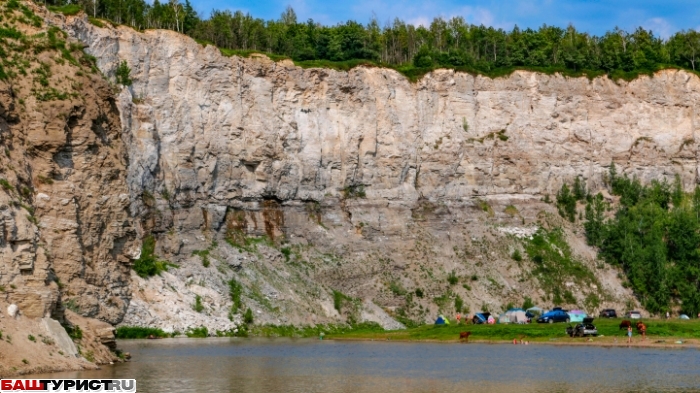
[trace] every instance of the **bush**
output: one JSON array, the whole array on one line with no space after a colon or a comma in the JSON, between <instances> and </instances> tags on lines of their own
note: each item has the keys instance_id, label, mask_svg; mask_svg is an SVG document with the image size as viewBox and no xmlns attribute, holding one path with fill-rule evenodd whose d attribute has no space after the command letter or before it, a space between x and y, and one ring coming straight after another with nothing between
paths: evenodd
<instances>
[{"instance_id":1,"label":"bush","mask_svg":"<svg viewBox=\"0 0 700 393\"><path fill-rule=\"evenodd\" d=\"M133 326L121 326L116 329L115 334L116 339L143 339L152 336L161 338L169 336L164 331L158 328L154 328Z\"/></svg>"},{"instance_id":2,"label":"bush","mask_svg":"<svg viewBox=\"0 0 700 393\"><path fill-rule=\"evenodd\" d=\"M400 283L396 281L392 281L389 286L390 289L394 295L398 296L402 296L406 295L407 292Z\"/></svg>"},{"instance_id":3,"label":"bush","mask_svg":"<svg viewBox=\"0 0 700 393\"><path fill-rule=\"evenodd\" d=\"M242 306L241 296L242 294L242 285L232 278L232 279L228 281L229 289L229 294L231 299L233 303L230 311L234 314L238 313Z\"/></svg>"},{"instance_id":4,"label":"bush","mask_svg":"<svg viewBox=\"0 0 700 393\"><path fill-rule=\"evenodd\" d=\"M286 262L290 262L291 248L287 247L282 247L280 251L283 255L284 257Z\"/></svg>"},{"instance_id":5,"label":"bush","mask_svg":"<svg viewBox=\"0 0 700 393\"><path fill-rule=\"evenodd\" d=\"M458 312L462 312L464 304L464 303L463 299L459 296L458 295L455 297L454 304L455 310Z\"/></svg>"},{"instance_id":6,"label":"bush","mask_svg":"<svg viewBox=\"0 0 700 393\"><path fill-rule=\"evenodd\" d=\"M524 311L535 306L531 298L529 297L525 297L522 307Z\"/></svg>"},{"instance_id":7,"label":"bush","mask_svg":"<svg viewBox=\"0 0 700 393\"><path fill-rule=\"evenodd\" d=\"M416 288L415 293L415 294L418 298L422 298L424 297L424 293L422 289L420 288Z\"/></svg>"},{"instance_id":8,"label":"bush","mask_svg":"<svg viewBox=\"0 0 700 393\"><path fill-rule=\"evenodd\" d=\"M570 192L569 187L565 184L563 184L560 190L557 194L557 205L560 216L567 218L571 222L575 222L576 212L576 197Z\"/></svg>"},{"instance_id":9,"label":"bush","mask_svg":"<svg viewBox=\"0 0 700 393\"><path fill-rule=\"evenodd\" d=\"M564 281L572 281L582 285L595 284L600 286L592 272L584 265L573 257L571 249L566 240L562 228L557 228L550 231L539 229L526 244L526 251L529 257L535 264L532 274L537 278L543 291L554 295L556 304L564 300L560 297L566 289L564 285Z\"/></svg>"},{"instance_id":10,"label":"bush","mask_svg":"<svg viewBox=\"0 0 700 393\"><path fill-rule=\"evenodd\" d=\"M512 259L518 262L522 261L522 256L520 252L521 251L517 249L511 254Z\"/></svg>"},{"instance_id":11,"label":"bush","mask_svg":"<svg viewBox=\"0 0 700 393\"><path fill-rule=\"evenodd\" d=\"M67 325L63 325L64 328L72 340L81 340L83 336L82 330L81 330L80 326L76 325L73 326L65 324Z\"/></svg>"},{"instance_id":12,"label":"bush","mask_svg":"<svg viewBox=\"0 0 700 393\"><path fill-rule=\"evenodd\" d=\"M202 299L200 295L196 295L195 299L195 303L193 306L193 310L199 313L201 313L204 309L204 307L202 303Z\"/></svg>"},{"instance_id":13,"label":"bush","mask_svg":"<svg viewBox=\"0 0 700 393\"><path fill-rule=\"evenodd\" d=\"M343 190L344 197L347 199L358 198L364 198L366 197L366 193L364 189L364 185L352 185L345 187Z\"/></svg>"},{"instance_id":14,"label":"bush","mask_svg":"<svg viewBox=\"0 0 700 393\"><path fill-rule=\"evenodd\" d=\"M164 261L158 261L154 253L155 247L155 238L151 235L147 235L142 242L142 249L140 258L133 263L132 268L141 278L147 278L155 275L159 275L162 271L167 271L169 266L173 267L177 267L177 265Z\"/></svg>"},{"instance_id":15,"label":"bush","mask_svg":"<svg viewBox=\"0 0 700 393\"><path fill-rule=\"evenodd\" d=\"M248 308L245 313L244 316L244 322L247 324L251 324L254 322L254 318L253 314L252 309Z\"/></svg>"},{"instance_id":16,"label":"bush","mask_svg":"<svg viewBox=\"0 0 700 393\"><path fill-rule=\"evenodd\" d=\"M449 272L447 279L449 284L451 285L455 285L457 284L459 280L455 272L453 270L450 274Z\"/></svg>"},{"instance_id":17,"label":"bush","mask_svg":"<svg viewBox=\"0 0 700 393\"><path fill-rule=\"evenodd\" d=\"M202 326L203 327L196 328L192 328L188 329L185 333L189 338L206 338L209 336L207 328Z\"/></svg>"},{"instance_id":18,"label":"bush","mask_svg":"<svg viewBox=\"0 0 700 393\"><path fill-rule=\"evenodd\" d=\"M116 77L117 83L126 86L132 86L132 81L130 78L130 74L131 70L128 66L127 62L124 59L119 65L116 71Z\"/></svg>"},{"instance_id":19,"label":"bush","mask_svg":"<svg viewBox=\"0 0 700 393\"><path fill-rule=\"evenodd\" d=\"M334 308L340 313L342 312L342 308L345 301L350 301L353 299L348 296L338 291L334 290L333 291Z\"/></svg>"}]
</instances>

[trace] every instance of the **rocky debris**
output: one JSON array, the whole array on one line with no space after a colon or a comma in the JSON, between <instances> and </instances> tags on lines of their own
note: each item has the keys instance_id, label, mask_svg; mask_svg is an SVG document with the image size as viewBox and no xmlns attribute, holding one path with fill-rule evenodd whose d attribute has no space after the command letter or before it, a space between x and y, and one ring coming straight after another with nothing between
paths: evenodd
<instances>
[{"instance_id":1,"label":"rocky debris","mask_svg":"<svg viewBox=\"0 0 700 393\"><path fill-rule=\"evenodd\" d=\"M65 354L73 356L78 356L78 351L75 345L72 340L68 335L66 331L63 326L61 326L59 322L53 319L49 318L43 318L42 321L44 327L46 331L55 342L56 346L60 348L63 352Z\"/></svg>"},{"instance_id":2,"label":"rocky debris","mask_svg":"<svg viewBox=\"0 0 700 393\"><path fill-rule=\"evenodd\" d=\"M501 227L497 228L499 232L516 236L518 238L530 238L536 233L539 228L535 226L531 227Z\"/></svg>"},{"instance_id":3,"label":"rocky debris","mask_svg":"<svg viewBox=\"0 0 700 393\"><path fill-rule=\"evenodd\" d=\"M161 274L160 276L145 280L135 274L132 277L132 291L140 294L131 301L129 311L121 323L124 326L133 326L154 327L162 329L166 333L184 333L191 328L206 327L211 334L215 335L217 331L231 331L239 327L241 323L241 319L239 315L234 316L233 322L228 318L230 305L228 298L228 289L216 276L216 270L211 271L208 276L205 269L198 269L195 264L189 270L175 269ZM195 297L199 295L205 308L202 312L194 311Z\"/></svg>"},{"instance_id":4,"label":"rocky debris","mask_svg":"<svg viewBox=\"0 0 700 393\"><path fill-rule=\"evenodd\" d=\"M394 330L405 329L405 325L397 321L382 309L370 300L365 300L362 305L363 307L361 314L361 322L376 322L386 330Z\"/></svg>"}]
</instances>

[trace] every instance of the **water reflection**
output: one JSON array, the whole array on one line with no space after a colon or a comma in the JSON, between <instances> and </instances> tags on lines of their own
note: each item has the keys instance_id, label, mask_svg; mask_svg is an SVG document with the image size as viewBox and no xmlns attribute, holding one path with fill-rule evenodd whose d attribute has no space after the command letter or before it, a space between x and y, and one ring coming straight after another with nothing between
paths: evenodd
<instances>
[{"instance_id":1,"label":"water reflection","mask_svg":"<svg viewBox=\"0 0 700 393\"><path fill-rule=\"evenodd\" d=\"M165 340L120 342L121 347L133 354L134 362L106 367L97 371L50 374L54 377L75 378L136 378L139 393L179 392L324 392L335 393L374 392L442 392L446 390L492 392L514 391L523 392L700 392L700 351L694 349L674 350L631 348L557 347L542 345L520 346L509 345L364 342L342 342L307 340L265 340L219 339L197 340L169 339Z\"/></svg>"}]
</instances>

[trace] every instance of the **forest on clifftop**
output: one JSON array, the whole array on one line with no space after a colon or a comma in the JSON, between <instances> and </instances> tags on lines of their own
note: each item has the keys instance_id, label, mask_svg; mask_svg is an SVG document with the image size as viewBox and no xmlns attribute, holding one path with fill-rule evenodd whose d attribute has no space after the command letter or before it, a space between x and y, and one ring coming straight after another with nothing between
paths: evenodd
<instances>
[{"instance_id":1,"label":"forest on clifftop","mask_svg":"<svg viewBox=\"0 0 700 393\"><path fill-rule=\"evenodd\" d=\"M606 74L614 78L629 79L665 68L680 68L695 71L700 53L700 33L694 30L679 31L666 40L641 27L630 33L615 27L600 37L580 31L573 26L561 27L544 25L538 29L521 29L516 26L510 31L489 26L468 24L463 17L434 18L429 26L412 25L397 18L393 22L382 25L374 18L366 24L350 21L331 26L325 26L312 20L300 21L290 6L275 20L263 20L241 11L213 10L207 19L198 15L188 0L182 3L177 0L162 3L157 0L150 4L144 0L79 0L75 2L52 0L47 2L54 11L72 15L84 10L95 24L101 24L101 19L139 29L171 29L188 35L202 43L216 45L226 54L246 55L257 52L290 58L302 66L326 67L346 69L359 64L371 64L395 68L409 77L419 76L435 68L449 68L493 76L507 74L516 69L530 69L547 73L559 72L569 75L586 75L590 77Z\"/></svg>"}]
</instances>

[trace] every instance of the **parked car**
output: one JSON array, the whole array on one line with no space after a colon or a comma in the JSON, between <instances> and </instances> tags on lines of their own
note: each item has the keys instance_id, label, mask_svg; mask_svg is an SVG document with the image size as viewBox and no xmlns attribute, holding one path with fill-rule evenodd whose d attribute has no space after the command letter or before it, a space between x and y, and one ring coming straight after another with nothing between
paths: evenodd
<instances>
[{"instance_id":1,"label":"parked car","mask_svg":"<svg viewBox=\"0 0 700 393\"><path fill-rule=\"evenodd\" d=\"M602 318L617 318L616 310L612 309L605 309L601 311L600 316Z\"/></svg>"},{"instance_id":2,"label":"parked car","mask_svg":"<svg viewBox=\"0 0 700 393\"><path fill-rule=\"evenodd\" d=\"M538 323L545 323L564 322L569 323L570 319L569 315L562 309L553 310L546 313L539 317L537 320Z\"/></svg>"},{"instance_id":3,"label":"parked car","mask_svg":"<svg viewBox=\"0 0 700 393\"><path fill-rule=\"evenodd\" d=\"M565 329L567 333L570 337L576 337L597 336L598 334L597 328L592 323L595 318L586 317L588 318L584 318L583 322L576 325L572 327L571 325Z\"/></svg>"},{"instance_id":4,"label":"parked car","mask_svg":"<svg viewBox=\"0 0 700 393\"><path fill-rule=\"evenodd\" d=\"M642 317L640 312L638 311L629 311L625 314L625 318L634 319L641 319Z\"/></svg>"}]
</instances>

